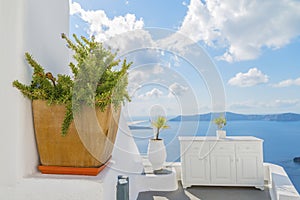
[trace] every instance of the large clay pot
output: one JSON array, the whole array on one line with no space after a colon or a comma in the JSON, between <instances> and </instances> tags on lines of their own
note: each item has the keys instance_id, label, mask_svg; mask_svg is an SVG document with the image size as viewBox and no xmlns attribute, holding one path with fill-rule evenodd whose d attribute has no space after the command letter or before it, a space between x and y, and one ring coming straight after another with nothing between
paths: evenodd
<instances>
[{"instance_id":1,"label":"large clay pot","mask_svg":"<svg viewBox=\"0 0 300 200\"><path fill-rule=\"evenodd\" d=\"M150 163L151 163L153 170L159 170L163 168L163 165L166 160L166 151L164 143L165 142L161 139L158 140L152 139L150 141L149 139L148 152L148 158Z\"/></svg>"},{"instance_id":2,"label":"large clay pot","mask_svg":"<svg viewBox=\"0 0 300 200\"><path fill-rule=\"evenodd\" d=\"M109 105L103 113L97 108L91 108L84 105L79 113L75 114L74 119L70 126L66 136L61 136L61 131L62 123L64 119L66 110L64 105L47 105L46 101L38 100L33 100L32 105L33 111L34 125L38 150L41 164L44 166L80 167L99 167L108 161L111 156L118 128L118 123L120 114L120 110L116 111Z\"/></svg>"}]
</instances>

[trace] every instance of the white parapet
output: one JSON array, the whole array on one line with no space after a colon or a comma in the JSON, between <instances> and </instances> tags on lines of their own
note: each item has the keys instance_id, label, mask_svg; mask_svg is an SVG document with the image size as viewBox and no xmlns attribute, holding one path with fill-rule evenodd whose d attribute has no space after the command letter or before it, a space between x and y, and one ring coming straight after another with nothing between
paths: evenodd
<instances>
[{"instance_id":1,"label":"white parapet","mask_svg":"<svg viewBox=\"0 0 300 200\"><path fill-rule=\"evenodd\" d=\"M265 162L265 166L269 172L269 178L271 182L270 187L270 195L272 200L300 200L300 198L299 194L290 180L288 176L283 167L274 164L266 163Z\"/></svg>"},{"instance_id":2,"label":"white parapet","mask_svg":"<svg viewBox=\"0 0 300 200\"><path fill-rule=\"evenodd\" d=\"M138 178L136 183L139 185L139 189L138 187L139 192L148 191L174 191L178 189L178 184L177 169L171 164L173 163L165 163L163 169L164 170L156 171L158 172L153 171L151 164L149 161L147 156L143 156L143 165L144 169L143 174L142 174L136 178Z\"/></svg>"},{"instance_id":3,"label":"white parapet","mask_svg":"<svg viewBox=\"0 0 300 200\"><path fill-rule=\"evenodd\" d=\"M68 72L69 54L69 50L65 47L65 43L61 38L61 33L69 33L69 4L68 0L28 0L24 1L16 0L1 0L0 7L0 22L1 26L0 37L1 46L0 51L1 68L0 79L1 90L0 91L1 100L0 109L1 132L0 147L0 161L1 165L0 176L0 189L8 187L13 187L20 184L22 178L35 172L38 161L38 157L35 144L31 106L31 102L22 95L17 89L12 87L12 81L17 80L23 83L30 83L32 70L25 61L24 56L25 52L29 52L46 70L55 73L63 73L62 69Z\"/></svg>"}]
</instances>

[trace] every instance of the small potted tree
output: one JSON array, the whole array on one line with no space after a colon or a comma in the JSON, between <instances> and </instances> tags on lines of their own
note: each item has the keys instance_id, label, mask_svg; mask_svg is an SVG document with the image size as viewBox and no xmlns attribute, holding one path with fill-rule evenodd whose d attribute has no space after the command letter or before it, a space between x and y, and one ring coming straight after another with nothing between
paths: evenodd
<instances>
[{"instance_id":1,"label":"small potted tree","mask_svg":"<svg viewBox=\"0 0 300 200\"><path fill-rule=\"evenodd\" d=\"M90 40L84 37L79 38L74 34L74 42L69 39L64 33L61 37L66 41L67 47L74 51L73 57L76 62L70 62L69 66L73 75L65 74L59 74L55 77L51 72L45 72L44 68L27 52L25 55L26 60L33 69L32 81L30 85L25 85L17 80L13 82L13 86L20 90L24 96L32 100L32 105L35 134L40 161L39 169L44 173L73 174L96 175L104 167L106 162L110 159L114 144L118 128L118 124L121 104L126 100L130 100L127 91L127 71L131 64L126 62L126 58L122 61L116 58L116 54L103 47L102 43L97 42L93 36Z\"/></svg>"},{"instance_id":2,"label":"small potted tree","mask_svg":"<svg viewBox=\"0 0 300 200\"><path fill-rule=\"evenodd\" d=\"M161 130L164 129L169 128L169 126L167 124L167 120L166 118L162 116L158 116L151 124L154 129L155 134L154 138L149 140L148 151L148 158L152 166L153 170L161 170L166 159L166 151L163 139L160 139L159 136Z\"/></svg>"},{"instance_id":3,"label":"small potted tree","mask_svg":"<svg viewBox=\"0 0 300 200\"><path fill-rule=\"evenodd\" d=\"M220 117L214 119L214 122L217 126L218 130L216 131L218 139L219 138L226 138L226 131L222 129L226 126L227 121L226 123L226 119L225 117L221 115Z\"/></svg>"}]
</instances>

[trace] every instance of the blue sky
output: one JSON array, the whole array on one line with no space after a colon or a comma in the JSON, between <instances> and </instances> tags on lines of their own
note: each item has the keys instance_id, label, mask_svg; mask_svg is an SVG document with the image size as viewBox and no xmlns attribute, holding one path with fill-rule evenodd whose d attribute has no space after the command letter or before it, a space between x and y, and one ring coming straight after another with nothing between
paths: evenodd
<instances>
[{"instance_id":1,"label":"blue sky","mask_svg":"<svg viewBox=\"0 0 300 200\"><path fill-rule=\"evenodd\" d=\"M132 102L125 107L130 115L149 115L152 109L159 107L165 114L170 115L197 113L204 113L213 110L212 93L205 77L197 74L192 65L185 60L185 56L181 56L167 51L177 45L171 42L167 47L168 38L175 38L178 32L203 48L214 64L207 66L216 68L222 81L225 93L225 110L240 113L274 113L289 112L300 113L300 2L295 0L273 0L257 1L247 0L243 1L219 0L208 1L200 0L166 0L162 1L134 0L115 0L111 1L97 0L72 0L70 4L70 33L87 36L95 35L97 39L102 42L115 38L120 34L125 34L129 31L133 31L130 42L117 43L121 49L129 46L140 49L159 43L164 44L159 47L163 50L143 50L139 52L128 54L124 57L132 59L134 65L129 77L130 83L129 87L132 97ZM167 30L168 35L160 41L156 41L154 35L159 35L159 29ZM187 55L184 51L195 44L189 43L179 47L183 55ZM155 34L149 34L148 27L155 27Z\"/></svg>"}]
</instances>

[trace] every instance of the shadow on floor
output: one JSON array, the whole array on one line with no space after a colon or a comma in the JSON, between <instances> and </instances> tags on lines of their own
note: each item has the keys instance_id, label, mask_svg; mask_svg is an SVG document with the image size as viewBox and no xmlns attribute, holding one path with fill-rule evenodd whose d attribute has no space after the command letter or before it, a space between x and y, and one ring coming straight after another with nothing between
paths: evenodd
<instances>
[{"instance_id":1,"label":"shadow on floor","mask_svg":"<svg viewBox=\"0 0 300 200\"><path fill-rule=\"evenodd\" d=\"M189 188L185 190L182 187L181 182L179 182L179 186L178 190L169 192L156 191L144 192L139 193L137 200L270 200L269 190L267 188L263 191L250 187L220 187L198 186L194 186Z\"/></svg>"}]
</instances>

